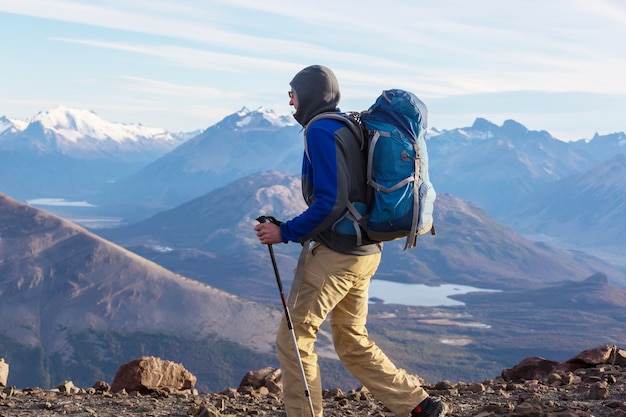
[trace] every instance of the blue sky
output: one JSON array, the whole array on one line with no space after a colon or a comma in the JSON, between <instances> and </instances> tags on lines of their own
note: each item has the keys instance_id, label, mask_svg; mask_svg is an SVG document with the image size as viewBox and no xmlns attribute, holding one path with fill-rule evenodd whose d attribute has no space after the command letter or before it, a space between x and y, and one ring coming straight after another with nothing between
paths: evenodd
<instances>
[{"instance_id":1,"label":"blue sky","mask_svg":"<svg viewBox=\"0 0 626 417\"><path fill-rule=\"evenodd\" d=\"M365 110L385 88L403 88L412 91L429 106L429 126L442 129L470 126L478 116L499 124L510 118L533 130L546 130L562 141L626 131L626 3L622 0L437 0L285 1L263 0L99 0L0 0L0 115L27 120L40 111L62 106L92 110L109 121L159 127L175 132L203 129L244 107L255 109L262 106L282 114L290 114L287 93L292 75L309 64L322 64L334 69L342 88L342 110Z\"/></svg>"}]
</instances>

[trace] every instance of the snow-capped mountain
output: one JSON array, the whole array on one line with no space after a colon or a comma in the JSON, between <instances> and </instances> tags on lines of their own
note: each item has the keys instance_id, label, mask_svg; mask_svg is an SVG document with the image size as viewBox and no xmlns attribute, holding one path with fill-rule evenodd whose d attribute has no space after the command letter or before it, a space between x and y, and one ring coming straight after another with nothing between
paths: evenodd
<instances>
[{"instance_id":1,"label":"snow-capped mountain","mask_svg":"<svg viewBox=\"0 0 626 417\"><path fill-rule=\"evenodd\" d=\"M294 126L298 124L292 116L278 115L272 110L260 107L253 111L244 106L241 110L226 117L215 126L221 129L231 129L236 130L240 129L253 130L265 130L280 127Z\"/></svg>"},{"instance_id":2,"label":"snow-capped mountain","mask_svg":"<svg viewBox=\"0 0 626 417\"><path fill-rule=\"evenodd\" d=\"M237 172L236 176L241 177L247 173L257 171L265 165L266 169L280 169L283 161L289 167L293 166L293 161L286 160L294 150L302 150L302 136L297 135L301 128L292 117L278 116L275 112L261 108L250 110L244 107L239 111L228 116L196 137L186 143L147 168L150 169L157 165L157 171L160 171L159 165L168 164L175 160L179 161L185 172L190 173L206 172L215 177L228 176L230 171ZM299 157L296 166L300 167Z\"/></svg>"},{"instance_id":3,"label":"snow-capped mountain","mask_svg":"<svg viewBox=\"0 0 626 417\"><path fill-rule=\"evenodd\" d=\"M102 192L110 183L127 176L178 146L183 140L162 129L130 124L113 123L103 119L92 111L74 109L61 106L54 109L38 113L28 121L16 120L5 116L0 119L0 191L22 200L45 197L74 198L86 198Z\"/></svg>"},{"instance_id":4,"label":"snow-capped mountain","mask_svg":"<svg viewBox=\"0 0 626 417\"><path fill-rule=\"evenodd\" d=\"M22 131L27 127L28 121L25 120L13 119L6 116L0 116L0 138L3 135L15 133Z\"/></svg>"},{"instance_id":5,"label":"snow-capped mountain","mask_svg":"<svg viewBox=\"0 0 626 417\"><path fill-rule=\"evenodd\" d=\"M147 127L142 125L116 123L104 120L94 112L89 110L72 109L62 106L38 113L26 123L13 121L8 129L3 129L0 149L16 151L36 149L39 153L60 154L78 158L93 159L101 158L106 159L138 160L148 162L171 150L181 143L178 139L164 129Z\"/></svg>"}]
</instances>

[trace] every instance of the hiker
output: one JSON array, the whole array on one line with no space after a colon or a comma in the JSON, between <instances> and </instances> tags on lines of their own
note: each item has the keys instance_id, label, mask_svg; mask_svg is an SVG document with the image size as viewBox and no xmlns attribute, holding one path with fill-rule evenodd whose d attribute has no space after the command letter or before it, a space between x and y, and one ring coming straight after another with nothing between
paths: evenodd
<instances>
[{"instance_id":1,"label":"hiker","mask_svg":"<svg viewBox=\"0 0 626 417\"><path fill-rule=\"evenodd\" d=\"M258 224L254 228L261 243L268 245L291 241L303 244L304 259L302 274L297 273L289 295L290 302L295 299L295 303L290 306L292 330L283 317L276 338L276 348L282 372L285 408L288 417L301 417L310 415L308 403L312 402L316 417L322 417L322 386L316 351L314 346L318 330L329 314L335 350L343 364L371 393L398 417L440 417L446 415L448 406L438 399L432 397L420 386L415 384L403 370L399 370L369 337L365 326L368 309L368 290L370 282L380 263L383 243L373 242L363 235L361 245L357 245L355 236L334 232L332 228L345 212L347 201L367 202L366 166L358 139L343 122L332 119L321 119L307 125L313 117L324 112L339 112L340 91L337 79L329 68L317 64L303 69L290 81L289 102L295 109L294 117L305 130L305 152L302 169L302 194L309 208L292 219L280 224L269 222ZM291 339L291 332L295 333L301 364ZM306 376L309 392L303 390L302 371Z\"/></svg>"}]
</instances>

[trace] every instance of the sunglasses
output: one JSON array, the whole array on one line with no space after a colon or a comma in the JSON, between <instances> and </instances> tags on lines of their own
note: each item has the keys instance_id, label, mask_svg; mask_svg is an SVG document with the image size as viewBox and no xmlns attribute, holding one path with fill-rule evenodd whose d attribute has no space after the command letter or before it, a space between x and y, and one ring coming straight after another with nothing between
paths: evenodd
<instances>
[{"instance_id":1,"label":"sunglasses","mask_svg":"<svg viewBox=\"0 0 626 417\"><path fill-rule=\"evenodd\" d=\"M288 95L290 99L293 99L295 96L295 92L293 90L289 90L291 91L288 91Z\"/></svg>"}]
</instances>

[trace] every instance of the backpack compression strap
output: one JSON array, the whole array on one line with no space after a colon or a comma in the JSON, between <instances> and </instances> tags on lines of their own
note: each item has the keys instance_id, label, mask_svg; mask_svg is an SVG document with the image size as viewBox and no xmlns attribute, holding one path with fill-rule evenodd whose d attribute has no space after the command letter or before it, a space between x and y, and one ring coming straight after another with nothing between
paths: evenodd
<instances>
[{"instance_id":1,"label":"backpack compression strap","mask_svg":"<svg viewBox=\"0 0 626 417\"><path fill-rule=\"evenodd\" d=\"M418 141L413 146L415 151L414 166L415 175L410 175L392 186L393 187L386 187L376 182L373 176L373 170L374 152L376 144L380 137L391 137L391 133L377 130L375 131L370 131L371 142L369 146L369 150L367 172L367 181L368 185L377 191L381 191L385 193L390 193L404 187L413 181L413 217L411 225L411 229L407 237L404 248L405 251L417 245L417 227L419 212L419 185L420 163L421 155Z\"/></svg>"},{"instance_id":2,"label":"backpack compression strap","mask_svg":"<svg viewBox=\"0 0 626 417\"><path fill-rule=\"evenodd\" d=\"M413 189L413 219L410 233L407 237L404 249L405 250L416 246L418 237L417 229L419 213L419 185L420 165L420 161L422 157L419 145L419 140L414 144L415 156L414 160L415 166L415 171Z\"/></svg>"}]
</instances>

